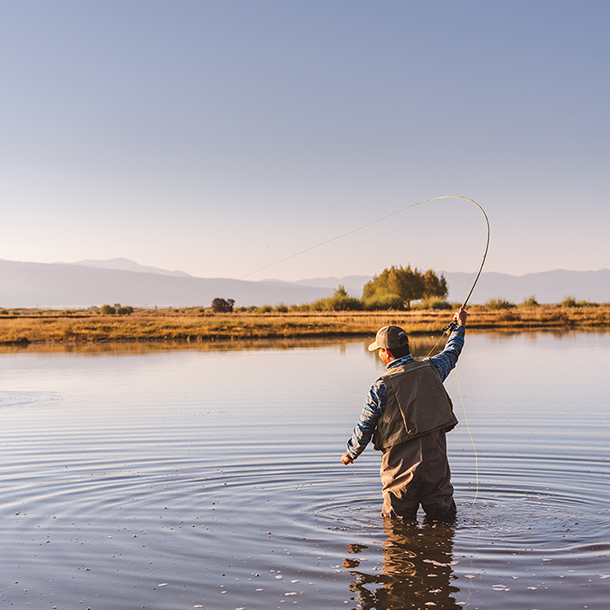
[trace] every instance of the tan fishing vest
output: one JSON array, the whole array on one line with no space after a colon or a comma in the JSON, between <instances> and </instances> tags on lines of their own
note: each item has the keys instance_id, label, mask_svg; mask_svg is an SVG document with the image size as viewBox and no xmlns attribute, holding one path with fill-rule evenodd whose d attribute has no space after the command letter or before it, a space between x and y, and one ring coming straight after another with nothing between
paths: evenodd
<instances>
[{"instance_id":1,"label":"tan fishing vest","mask_svg":"<svg viewBox=\"0 0 610 610\"><path fill-rule=\"evenodd\" d=\"M444 387L437 369L428 361L419 361L413 360L401 366L393 367L380 377L384 383L387 395L387 407L379 419L373 438L374 449L383 451L393 446L439 429L449 431L457 425L458 421L454 414L451 400Z\"/></svg>"}]
</instances>

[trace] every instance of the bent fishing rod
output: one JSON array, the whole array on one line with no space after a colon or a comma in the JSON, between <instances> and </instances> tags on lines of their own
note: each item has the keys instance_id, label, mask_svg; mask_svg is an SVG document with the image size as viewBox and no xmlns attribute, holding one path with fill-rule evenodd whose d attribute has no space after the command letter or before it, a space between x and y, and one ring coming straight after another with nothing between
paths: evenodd
<instances>
[{"instance_id":1,"label":"bent fishing rod","mask_svg":"<svg viewBox=\"0 0 610 610\"><path fill-rule=\"evenodd\" d=\"M486 243L484 252L481 263L472 285L461 307L461 310L465 308L478 282L487 258L490 240L490 225L488 217L482 206L475 201L466 197L456 196L446 196L449 197L459 197L468 200L478 207L484 216L486 223ZM443 330L444 334L449 335L453 329L458 325L452 320Z\"/></svg>"}]
</instances>

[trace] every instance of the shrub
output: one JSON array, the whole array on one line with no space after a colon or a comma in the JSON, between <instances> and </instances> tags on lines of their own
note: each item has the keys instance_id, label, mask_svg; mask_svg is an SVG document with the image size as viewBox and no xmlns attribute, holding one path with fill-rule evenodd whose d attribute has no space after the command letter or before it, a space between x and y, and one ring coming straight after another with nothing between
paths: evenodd
<instances>
[{"instance_id":1,"label":"shrub","mask_svg":"<svg viewBox=\"0 0 610 610\"><path fill-rule=\"evenodd\" d=\"M589 302L585 300L576 301L574 297L570 296L565 298L561 303L560 301L559 306L569 308L584 307L598 307L599 303Z\"/></svg>"},{"instance_id":2,"label":"shrub","mask_svg":"<svg viewBox=\"0 0 610 610\"><path fill-rule=\"evenodd\" d=\"M270 305L266 304L266 305L261 306L256 309L256 312L264 314L265 313L269 313L273 311L273 307Z\"/></svg>"},{"instance_id":3,"label":"shrub","mask_svg":"<svg viewBox=\"0 0 610 610\"><path fill-rule=\"evenodd\" d=\"M275 307L275 311L279 313L286 313L288 312L288 308L285 304L281 303Z\"/></svg>"},{"instance_id":4,"label":"shrub","mask_svg":"<svg viewBox=\"0 0 610 610\"><path fill-rule=\"evenodd\" d=\"M504 309L508 309L516 307L516 305L504 299L500 298L490 299L485 303L485 308L495 310Z\"/></svg>"},{"instance_id":5,"label":"shrub","mask_svg":"<svg viewBox=\"0 0 610 610\"><path fill-rule=\"evenodd\" d=\"M300 309L303 311L359 311L364 308L363 303L360 299L349 296L343 285L339 286L332 296L320 299L308 305L308 309Z\"/></svg>"},{"instance_id":6,"label":"shrub","mask_svg":"<svg viewBox=\"0 0 610 610\"><path fill-rule=\"evenodd\" d=\"M253 313L257 311L258 307L254 305L250 306L243 306L235 309L236 312L245 313Z\"/></svg>"},{"instance_id":7,"label":"shrub","mask_svg":"<svg viewBox=\"0 0 610 610\"><path fill-rule=\"evenodd\" d=\"M345 311L350 310L354 311L363 310L363 305L361 300L357 298L349 296L343 285L339 285L338 289L334 293L328 300L329 311Z\"/></svg>"},{"instance_id":8,"label":"shrub","mask_svg":"<svg viewBox=\"0 0 610 610\"><path fill-rule=\"evenodd\" d=\"M536 299L534 295L533 295L526 299L525 298L521 306L524 307L535 307L539 306L539 304Z\"/></svg>"},{"instance_id":9,"label":"shrub","mask_svg":"<svg viewBox=\"0 0 610 610\"><path fill-rule=\"evenodd\" d=\"M441 310L452 309L452 306L445 298L436 296L423 299L419 302L412 305L412 309L421 310Z\"/></svg>"},{"instance_id":10,"label":"shrub","mask_svg":"<svg viewBox=\"0 0 610 610\"><path fill-rule=\"evenodd\" d=\"M318 312L325 311L329 311L329 307L328 298L324 298L313 302L309 304L310 311L314 311Z\"/></svg>"},{"instance_id":11,"label":"shrub","mask_svg":"<svg viewBox=\"0 0 610 610\"><path fill-rule=\"evenodd\" d=\"M373 297L363 299L364 307L367 311L390 310L405 310L405 304L402 298L398 295L389 293L390 294L378 294L371 296Z\"/></svg>"},{"instance_id":12,"label":"shrub","mask_svg":"<svg viewBox=\"0 0 610 610\"><path fill-rule=\"evenodd\" d=\"M100 309L100 313L103 315L111 315L116 313L116 311L114 307L108 304L103 304Z\"/></svg>"},{"instance_id":13,"label":"shrub","mask_svg":"<svg viewBox=\"0 0 610 610\"><path fill-rule=\"evenodd\" d=\"M128 315L132 314L134 310L132 306L121 306L116 309L118 314L123 315Z\"/></svg>"}]
</instances>

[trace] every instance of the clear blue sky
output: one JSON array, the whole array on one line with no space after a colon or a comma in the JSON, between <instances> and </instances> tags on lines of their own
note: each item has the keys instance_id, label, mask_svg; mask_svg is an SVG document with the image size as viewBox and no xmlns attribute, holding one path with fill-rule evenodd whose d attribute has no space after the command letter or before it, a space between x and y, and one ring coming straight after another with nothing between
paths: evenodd
<instances>
[{"instance_id":1,"label":"clear blue sky","mask_svg":"<svg viewBox=\"0 0 610 610\"><path fill-rule=\"evenodd\" d=\"M475 199L487 210L493 228L487 270L517 274L554 269L592 270L610 267L610 35L609 1L517 0L491 1L229 0L0 0L0 199L2 207L0 259L45 262L126 257L138 262L206 277L236 277L418 201L452 193ZM376 273L393 263L449 271L476 271L486 238L483 217L473 204L451 200L420 206L369 229L265 271L257 277L301 278Z\"/></svg>"}]
</instances>

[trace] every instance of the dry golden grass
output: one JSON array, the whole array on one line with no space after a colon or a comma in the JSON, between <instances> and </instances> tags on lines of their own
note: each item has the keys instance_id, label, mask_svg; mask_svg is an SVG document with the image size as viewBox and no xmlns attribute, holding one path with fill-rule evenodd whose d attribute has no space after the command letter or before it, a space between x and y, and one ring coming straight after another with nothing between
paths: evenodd
<instances>
[{"instance_id":1,"label":"dry golden grass","mask_svg":"<svg viewBox=\"0 0 610 610\"><path fill-rule=\"evenodd\" d=\"M0 344L37 343L74 343L108 341L207 341L222 337L234 339L371 335L380 327L389 324L401 325L410 334L438 332L451 320L452 312L444 310L389 312L329 312L203 314L198 308L178 310L137 310L130 316L104 315L81 312L58 312L39 310L20 310L0 315ZM469 310L469 329L527 329L610 328L610 306L580 307L537 306L498 310L486 309L480 306L472 306Z\"/></svg>"}]
</instances>

